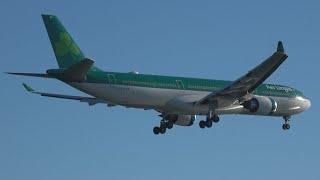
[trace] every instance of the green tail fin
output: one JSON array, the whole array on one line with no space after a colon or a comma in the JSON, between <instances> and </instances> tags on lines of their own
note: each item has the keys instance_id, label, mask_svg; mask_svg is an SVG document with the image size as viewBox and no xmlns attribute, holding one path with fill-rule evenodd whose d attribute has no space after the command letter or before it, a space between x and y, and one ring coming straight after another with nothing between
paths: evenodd
<instances>
[{"instance_id":1,"label":"green tail fin","mask_svg":"<svg viewBox=\"0 0 320 180\"><path fill-rule=\"evenodd\" d=\"M52 46L54 51L57 62L58 62L59 68L67 68L74 64L78 63L79 62L85 58L84 54L82 52L71 36L64 27L57 17L52 15L42 15L43 20L50 40Z\"/></svg>"}]
</instances>

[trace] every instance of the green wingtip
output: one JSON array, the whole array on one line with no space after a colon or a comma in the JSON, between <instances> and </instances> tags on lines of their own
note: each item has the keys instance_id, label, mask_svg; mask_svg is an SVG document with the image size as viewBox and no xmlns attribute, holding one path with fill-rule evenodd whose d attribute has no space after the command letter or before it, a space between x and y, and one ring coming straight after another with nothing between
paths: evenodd
<instances>
[{"instance_id":1,"label":"green wingtip","mask_svg":"<svg viewBox=\"0 0 320 180\"><path fill-rule=\"evenodd\" d=\"M25 89L29 92L33 92L35 90L33 89L29 86L27 84L23 83L22 85L23 85Z\"/></svg>"},{"instance_id":2,"label":"green wingtip","mask_svg":"<svg viewBox=\"0 0 320 180\"><path fill-rule=\"evenodd\" d=\"M277 50L277 52L280 52L284 53L284 49L282 41L278 41Z\"/></svg>"}]
</instances>

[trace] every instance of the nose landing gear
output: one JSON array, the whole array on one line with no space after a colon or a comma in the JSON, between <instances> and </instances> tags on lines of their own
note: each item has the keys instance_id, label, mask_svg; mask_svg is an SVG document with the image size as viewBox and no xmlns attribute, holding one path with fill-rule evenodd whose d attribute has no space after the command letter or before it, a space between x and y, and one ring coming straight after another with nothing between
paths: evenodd
<instances>
[{"instance_id":1,"label":"nose landing gear","mask_svg":"<svg viewBox=\"0 0 320 180\"><path fill-rule=\"evenodd\" d=\"M283 116L284 121L285 121L283 125L282 124L282 129L285 130L289 130L290 128L290 123L289 125L290 117L291 116Z\"/></svg>"}]
</instances>

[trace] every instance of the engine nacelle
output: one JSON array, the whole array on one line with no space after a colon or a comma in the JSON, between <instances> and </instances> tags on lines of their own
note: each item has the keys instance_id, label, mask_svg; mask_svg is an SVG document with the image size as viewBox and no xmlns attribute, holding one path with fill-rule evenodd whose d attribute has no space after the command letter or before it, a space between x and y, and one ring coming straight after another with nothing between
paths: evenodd
<instances>
[{"instance_id":1,"label":"engine nacelle","mask_svg":"<svg viewBox=\"0 0 320 180\"><path fill-rule=\"evenodd\" d=\"M174 122L174 124L182 126L189 126L193 125L194 120L195 122L196 116L194 115L184 115L172 114L168 114L170 115L166 115L165 118L166 120L170 120L170 121Z\"/></svg>"},{"instance_id":2,"label":"engine nacelle","mask_svg":"<svg viewBox=\"0 0 320 180\"><path fill-rule=\"evenodd\" d=\"M257 96L243 103L242 104L244 108L249 110L252 113L254 113L262 115L269 115L275 113L277 109L277 103L274 99L267 97Z\"/></svg>"}]
</instances>

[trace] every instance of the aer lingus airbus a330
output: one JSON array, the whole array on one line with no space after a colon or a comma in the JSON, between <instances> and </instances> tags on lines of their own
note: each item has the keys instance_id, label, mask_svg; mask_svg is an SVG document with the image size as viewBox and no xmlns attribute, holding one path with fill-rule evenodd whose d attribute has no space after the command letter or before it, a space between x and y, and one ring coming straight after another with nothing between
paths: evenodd
<instances>
[{"instance_id":1,"label":"aer lingus airbus a330","mask_svg":"<svg viewBox=\"0 0 320 180\"><path fill-rule=\"evenodd\" d=\"M191 126L194 122L197 115L206 115L206 120L199 121L200 128L210 128L213 124L219 122L219 115L230 114L241 114L283 117L284 121L282 128L286 130L290 128L289 120L292 115L300 113L308 109L311 105L310 100L304 96L302 92L288 86L269 84L262 84L288 57L285 52L281 41L278 42L277 50L273 54L260 64L239 78L234 81L215 80L194 78L140 74L136 72L123 73L117 72L104 71L93 65L94 61L88 58L86 58L78 46L55 15L42 15L43 20L59 67L58 69L50 69L43 73L15 73L9 72L9 74L47 78L55 78L89 95L88 97L56 94L35 91L30 86L23 84L26 90L29 92L43 96L66 99L76 100L93 105L100 103L107 104L107 106L114 106L118 105L128 107L147 109L152 109L160 113L161 120L160 125L153 128L154 134L164 134L167 129L171 129L174 125L187 126Z\"/></svg>"}]
</instances>

